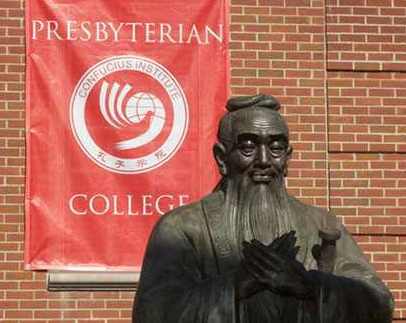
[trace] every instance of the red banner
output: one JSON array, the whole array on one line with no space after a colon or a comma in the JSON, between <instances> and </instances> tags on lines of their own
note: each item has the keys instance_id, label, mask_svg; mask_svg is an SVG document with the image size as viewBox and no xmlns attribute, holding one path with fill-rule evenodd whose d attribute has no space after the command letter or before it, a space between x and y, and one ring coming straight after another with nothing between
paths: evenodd
<instances>
[{"instance_id":1,"label":"red banner","mask_svg":"<svg viewBox=\"0 0 406 323\"><path fill-rule=\"evenodd\" d=\"M105 1L28 0L26 9L27 51L27 165L25 269L62 269L139 270L148 236L154 224L160 216L171 209L196 200L210 191L217 181L217 171L212 159L211 147L214 142L216 127L228 93L228 30L226 1L198 0L165 1L161 0Z\"/></svg>"}]
</instances>

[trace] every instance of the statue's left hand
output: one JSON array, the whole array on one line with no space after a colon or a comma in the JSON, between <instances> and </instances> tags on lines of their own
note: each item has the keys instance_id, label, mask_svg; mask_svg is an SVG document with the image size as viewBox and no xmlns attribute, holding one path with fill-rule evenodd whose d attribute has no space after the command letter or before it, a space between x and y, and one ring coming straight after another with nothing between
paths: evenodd
<instances>
[{"instance_id":1,"label":"statue's left hand","mask_svg":"<svg viewBox=\"0 0 406 323\"><path fill-rule=\"evenodd\" d=\"M296 233L295 231L291 231L288 233L286 233L275 239L265 248L270 249L274 251L278 254L289 258L293 260L296 259L297 254L300 248L299 246L295 246L297 239L295 235ZM251 242L261 248L266 247L262 243L255 239Z\"/></svg>"},{"instance_id":2,"label":"statue's left hand","mask_svg":"<svg viewBox=\"0 0 406 323\"><path fill-rule=\"evenodd\" d=\"M264 284L267 288L276 293L283 295L293 296L301 299L309 297L314 294L315 288L312 283L310 276L302 264L291 257L281 254L255 240L251 243L244 242L244 253L246 261L246 267L249 272L259 283Z\"/></svg>"}]
</instances>

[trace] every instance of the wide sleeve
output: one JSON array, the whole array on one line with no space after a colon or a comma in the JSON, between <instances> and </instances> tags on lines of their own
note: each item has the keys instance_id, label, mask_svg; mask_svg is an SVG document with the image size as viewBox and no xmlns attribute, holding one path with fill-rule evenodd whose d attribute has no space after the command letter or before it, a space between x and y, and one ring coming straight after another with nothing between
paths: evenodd
<instances>
[{"instance_id":1,"label":"wide sleeve","mask_svg":"<svg viewBox=\"0 0 406 323\"><path fill-rule=\"evenodd\" d=\"M343 228L341 237L337 244L337 256L335 268L333 274L322 273L318 271L313 272L320 286L319 295L319 314L323 323L388 323L392 322L393 301L391 294L382 281L381 281L372 267L368 262L360 249L349 233Z\"/></svg>"},{"instance_id":2,"label":"wide sleeve","mask_svg":"<svg viewBox=\"0 0 406 323\"><path fill-rule=\"evenodd\" d=\"M235 323L235 303L233 275L221 275L210 278L203 277L202 270L198 260L197 251L191 240L174 221L168 221L164 219L155 228L149 241L141 275L139 287L134 305L133 318L133 323L197 323L202 322L213 323Z\"/></svg>"}]
</instances>

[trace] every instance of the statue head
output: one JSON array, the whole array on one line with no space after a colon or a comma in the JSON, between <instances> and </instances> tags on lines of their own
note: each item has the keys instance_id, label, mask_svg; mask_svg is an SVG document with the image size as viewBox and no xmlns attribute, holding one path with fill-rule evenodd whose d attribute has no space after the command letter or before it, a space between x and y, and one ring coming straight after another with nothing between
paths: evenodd
<instances>
[{"instance_id":1,"label":"statue head","mask_svg":"<svg viewBox=\"0 0 406 323\"><path fill-rule=\"evenodd\" d=\"M280 107L279 103L273 96L260 94L255 96L231 98L227 103L227 112L221 120L218 132L218 141L214 146L214 153L220 172L224 179L244 176L250 179L254 183L268 183L272 181L275 176L286 176L287 168L287 162L290 158L292 153L292 148L289 143L289 134L287 125L285 121L278 111Z\"/></svg>"},{"instance_id":2,"label":"statue head","mask_svg":"<svg viewBox=\"0 0 406 323\"><path fill-rule=\"evenodd\" d=\"M274 237L290 231L295 228L294 220L289 212L288 195L285 185L284 177L287 171L287 163L291 156L292 149L289 143L289 134L287 124L279 113L280 104L273 96L261 95L231 98L226 105L228 111L221 120L218 132L218 141L214 146L214 153L220 172L223 177L217 188L224 192L224 206L228 221L226 234L240 246L243 240L249 241L253 238L265 242ZM242 252L240 248L238 252Z\"/></svg>"}]
</instances>

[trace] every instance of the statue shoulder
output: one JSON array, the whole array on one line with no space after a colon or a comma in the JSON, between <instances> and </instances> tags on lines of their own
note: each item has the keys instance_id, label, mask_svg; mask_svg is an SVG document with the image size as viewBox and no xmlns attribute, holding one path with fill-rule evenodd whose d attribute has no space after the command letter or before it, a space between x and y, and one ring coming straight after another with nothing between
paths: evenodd
<instances>
[{"instance_id":1,"label":"statue shoulder","mask_svg":"<svg viewBox=\"0 0 406 323\"><path fill-rule=\"evenodd\" d=\"M157 225L165 225L169 226L174 225L179 225L183 222L197 216L201 213L202 203L200 199L199 201L195 202L175 208L175 209L171 210L163 215L158 222Z\"/></svg>"},{"instance_id":2,"label":"statue shoulder","mask_svg":"<svg viewBox=\"0 0 406 323\"><path fill-rule=\"evenodd\" d=\"M203 208L212 207L216 207L219 198L217 193L212 193L200 200L174 209L163 215L160 219L155 226L155 230L166 228L172 228L179 231L192 234L197 232L201 230L205 225L204 213Z\"/></svg>"},{"instance_id":3,"label":"statue shoulder","mask_svg":"<svg viewBox=\"0 0 406 323\"><path fill-rule=\"evenodd\" d=\"M327 215L332 213L326 209L320 207L307 204L304 203L295 197L291 196L289 196L289 200L291 208L296 215L300 215L304 217L306 221L312 220L319 227L320 227L322 223L322 219Z\"/></svg>"}]
</instances>

